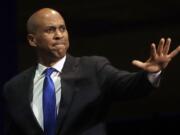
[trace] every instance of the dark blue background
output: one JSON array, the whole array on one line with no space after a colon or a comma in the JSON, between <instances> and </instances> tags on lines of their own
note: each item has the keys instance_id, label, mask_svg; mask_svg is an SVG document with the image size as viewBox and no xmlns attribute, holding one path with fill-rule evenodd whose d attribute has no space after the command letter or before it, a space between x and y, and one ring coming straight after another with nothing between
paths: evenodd
<instances>
[{"instance_id":1,"label":"dark blue background","mask_svg":"<svg viewBox=\"0 0 180 135\"><path fill-rule=\"evenodd\" d=\"M37 9L44 7L51 7L61 11L65 19L70 35L70 53L76 56L89 55L102 55L107 57L116 67L133 71L139 70L131 65L131 60L135 59L145 60L148 56L150 43L154 42L158 43L160 37L172 37L172 48L174 49L180 42L180 16L180 4L179 0L164 1L162 0L157 1L153 0L149 1L138 0L134 1L128 0L63 0L31 0L27 1L23 0L7 0L1 2L1 14L0 18L1 28L0 34L1 40L1 54L0 52L1 63L0 67L1 75L0 86L1 90L4 83L10 78L19 72L27 68L35 62L35 52L29 48L26 39L26 22L29 16ZM108 130L110 135L117 134L126 134L149 135L157 133L161 134L167 132L171 134L176 131L179 132L178 128L180 123L179 119L180 89L179 82L180 68L179 55L170 64L163 77L161 86L157 92L150 96L145 98L133 101L114 102L109 112L108 119ZM2 122L3 118L1 116L0 121L0 126L2 129ZM0 134L2 134L2 130L0 130Z\"/></svg>"},{"instance_id":2,"label":"dark blue background","mask_svg":"<svg viewBox=\"0 0 180 135\"><path fill-rule=\"evenodd\" d=\"M1 70L0 77L0 94L4 83L14 75L17 73L17 51L16 33L16 5L15 1L8 0L6 1L1 1L0 12L1 13L0 18L0 30L0 51L1 49L0 58L1 62L0 67L0 72ZM2 123L3 119L2 112L2 105L0 101L0 135L2 134L2 130L3 126Z\"/></svg>"}]
</instances>

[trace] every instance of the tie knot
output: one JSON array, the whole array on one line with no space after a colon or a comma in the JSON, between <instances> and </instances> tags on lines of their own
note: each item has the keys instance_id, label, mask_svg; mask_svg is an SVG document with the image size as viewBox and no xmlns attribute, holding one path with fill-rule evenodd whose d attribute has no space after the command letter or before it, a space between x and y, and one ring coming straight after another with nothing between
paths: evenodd
<instances>
[{"instance_id":1,"label":"tie knot","mask_svg":"<svg viewBox=\"0 0 180 135\"><path fill-rule=\"evenodd\" d=\"M49 68L48 68L44 71L45 75L45 76L49 76L55 71L57 70L51 67Z\"/></svg>"}]
</instances>

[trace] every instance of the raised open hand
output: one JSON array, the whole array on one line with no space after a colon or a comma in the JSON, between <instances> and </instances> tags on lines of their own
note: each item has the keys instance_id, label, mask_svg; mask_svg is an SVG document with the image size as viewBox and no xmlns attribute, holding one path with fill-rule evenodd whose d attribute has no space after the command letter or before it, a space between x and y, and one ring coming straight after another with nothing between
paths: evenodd
<instances>
[{"instance_id":1,"label":"raised open hand","mask_svg":"<svg viewBox=\"0 0 180 135\"><path fill-rule=\"evenodd\" d=\"M142 62L138 60L134 60L133 59L132 64L148 72L152 73L159 72L161 70L165 69L170 61L172 60L172 58L176 56L180 51L180 46L179 46L171 52L169 54L170 43L171 45L171 40L172 39L168 38L166 40L163 38L161 38L159 42L159 44L157 48L156 47L156 46L153 42L151 45L151 51L149 59L145 62Z\"/></svg>"}]
</instances>

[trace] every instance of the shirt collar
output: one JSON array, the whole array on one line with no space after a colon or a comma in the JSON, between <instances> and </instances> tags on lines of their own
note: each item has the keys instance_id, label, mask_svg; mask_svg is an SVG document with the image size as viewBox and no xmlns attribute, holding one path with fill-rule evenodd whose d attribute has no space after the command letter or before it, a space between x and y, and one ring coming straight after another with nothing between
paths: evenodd
<instances>
[{"instance_id":1,"label":"shirt collar","mask_svg":"<svg viewBox=\"0 0 180 135\"><path fill-rule=\"evenodd\" d=\"M60 59L57 63L55 63L52 67L57 70L57 71L61 73L66 59L66 54L64 57ZM43 73L46 68L49 68L45 66L39 63L38 63L37 67L37 71L39 74L40 75Z\"/></svg>"}]
</instances>

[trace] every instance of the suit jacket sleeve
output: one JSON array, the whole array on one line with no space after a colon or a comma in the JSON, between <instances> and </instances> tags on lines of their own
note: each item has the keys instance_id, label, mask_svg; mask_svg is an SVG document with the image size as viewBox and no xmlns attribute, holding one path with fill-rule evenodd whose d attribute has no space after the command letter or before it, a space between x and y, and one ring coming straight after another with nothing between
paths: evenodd
<instances>
[{"instance_id":1,"label":"suit jacket sleeve","mask_svg":"<svg viewBox=\"0 0 180 135\"><path fill-rule=\"evenodd\" d=\"M100 86L102 90L106 91L113 99L123 100L124 99L132 99L141 97L146 96L151 92L154 88L147 78L147 73L143 71L132 73L122 70L117 69L111 65L109 61L105 58L101 57L96 58L98 59L96 65L96 71L97 73L99 86Z\"/></svg>"}]
</instances>

